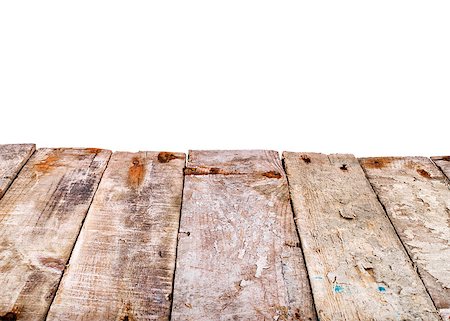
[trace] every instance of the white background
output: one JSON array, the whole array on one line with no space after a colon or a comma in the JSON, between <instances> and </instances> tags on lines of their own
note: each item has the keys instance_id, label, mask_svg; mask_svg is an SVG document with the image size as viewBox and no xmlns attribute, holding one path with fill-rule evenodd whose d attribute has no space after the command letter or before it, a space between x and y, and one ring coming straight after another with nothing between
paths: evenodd
<instances>
[{"instance_id":1,"label":"white background","mask_svg":"<svg viewBox=\"0 0 450 321\"><path fill-rule=\"evenodd\" d=\"M229 1L78 1L0 1L0 143L36 142L39 147L94 147L133 151L141 150L236 149L250 148L333 153L352 153L358 156L405 155L441 155L450 153L448 140L450 95L450 1Z\"/></svg>"}]
</instances>

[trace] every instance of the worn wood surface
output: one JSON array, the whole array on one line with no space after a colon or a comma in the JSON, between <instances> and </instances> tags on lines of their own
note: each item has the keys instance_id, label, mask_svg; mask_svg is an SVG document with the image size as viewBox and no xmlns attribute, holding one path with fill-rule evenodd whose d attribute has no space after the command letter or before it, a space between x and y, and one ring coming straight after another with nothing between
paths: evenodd
<instances>
[{"instance_id":1,"label":"worn wood surface","mask_svg":"<svg viewBox=\"0 0 450 321\"><path fill-rule=\"evenodd\" d=\"M0 319L5 320L28 320L36 321L44 319L57 287L84 218L110 155L108 151L93 149L41 149L36 151L24 167L0 202Z\"/></svg>"},{"instance_id":2,"label":"worn wood surface","mask_svg":"<svg viewBox=\"0 0 450 321\"><path fill-rule=\"evenodd\" d=\"M424 286L413 267L389 220L366 178L357 160L352 155L340 155L306 154L285 152L284 157L298 230L300 235L313 293L316 310L321 321L332 320L439 320L439 316Z\"/></svg>"},{"instance_id":3,"label":"worn wood surface","mask_svg":"<svg viewBox=\"0 0 450 321\"><path fill-rule=\"evenodd\" d=\"M7 145L0 145L0 198L2 197L20 170L35 150L35 145L31 144L11 144Z\"/></svg>"},{"instance_id":4,"label":"worn wood surface","mask_svg":"<svg viewBox=\"0 0 450 321\"><path fill-rule=\"evenodd\" d=\"M117 152L113 154L98 189L73 252L70 262L49 312L47 320L112 320L168 320L170 315L171 297L183 183L184 154L148 152L130 153Z\"/></svg>"},{"instance_id":5,"label":"worn wood surface","mask_svg":"<svg viewBox=\"0 0 450 321\"><path fill-rule=\"evenodd\" d=\"M449 182L439 169L428 159L424 157L403 157L391 158L385 157L383 158L368 158L360 160L370 182L387 212L410 256L415 264L435 304L440 311L442 316L448 320L450 316L450 197Z\"/></svg>"},{"instance_id":6,"label":"worn wood surface","mask_svg":"<svg viewBox=\"0 0 450 321\"><path fill-rule=\"evenodd\" d=\"M450 156L442 156L440 157L431 157L431 158L433 161L441 170L446 176L449 180L450 178Z\"/></svg>"},{"instance_id":7,"label":"worn wood surface","mask_svg":"<svg viewBox=\"0 0 450 321\"><path fill-rule=\"evenodd\" d=\"M277 153L269 151L191 151L186 171L177 259L172 320L315 320L315 315L309 285L291 209L286 178Z\"/></svg>"}]
</instances>

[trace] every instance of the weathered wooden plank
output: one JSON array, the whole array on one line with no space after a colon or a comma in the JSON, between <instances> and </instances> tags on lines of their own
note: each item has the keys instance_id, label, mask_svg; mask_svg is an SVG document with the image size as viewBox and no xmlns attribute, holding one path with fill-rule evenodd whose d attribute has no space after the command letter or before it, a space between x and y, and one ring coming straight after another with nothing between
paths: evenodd
<instances>
[{"instance_id":1,"label":"weathered wooden plank","mask_svg":"<svg viewBox=\"0 0 450 321\"><path fill-rule=\"evenodd\" d=\"M100 184L89 211L57 293L46 320L130 320L169 320L171 297L183 183L184 154L148 152L128 153L119 152L113 154Z\"/></svg>"},{"instance_id":2,"label":"weathered wooden plank","mask_svg":"<svg viewBox=\"0 0 450 321\"><path fill-rule=\"evenodd\" d=\"M290 205L287 183L277 152L267 151L191 151L186 171L177 259L172 320L316 320L309 284Z\"/></svg>"},{"instance_id":3,"label":"weathered wooden plank","mask_svg":"<svg viewBox=\"0 0 450 321\"><path fill-rule=\"evenodd\" d=\"M369 180L383 205L412 260L417 265L418 271L434 302L443 317L450 321L450 191L447 179L442 173L427 157L386 157L382 158L367 158L359 160Z\"/></svg>"},{"instance_id":4,"label":"weathered wooden plank","mask_svg":"<svg viewBox=\"0 0 450 321\"><path fill-rule=\"evenodd\" d=\"M284 152L284 158L297 225L301 240L318 316L322 321L329 320L439 320L439 316L424 286L416 272L381 205L378 201L357 160L351 155L327 155L311 153L307 154Z\"/></svg>"},{"instance_id":5,"label":"weathered wooden plank","mask_svg":"<svg viewBox=\"0 0 450 321\"><path fill-rule=\"evenodd\" d=\"M439 167L449 180L450 178L450 156L442 156L440 157L431 157L431 158L435 164Z\"/></svg>"},{"instance_id":6,"label":"weathered wooden plank","mask_svg":"<svg viewBox=\"0 0 450 321\"><path fill-rule=\"evenodd\" d=\"M70 254L84 218L110 155L109 151L93 149L38 149L24 167L0 202L0 317L6 320L43 320L49 307Z\"/></svg>"},{"instance_id":7,"label":"weathered wooden plank","mask_svg":"<svg viewBox=\"0 0 450 321\"><path fill-rule=\"evenodd\" d=\"M9 144L7 145L0 145L0 198L2 197L10 185L17 175L20 170L35 150L35 144Z\"/></svg>"}]
</instances>

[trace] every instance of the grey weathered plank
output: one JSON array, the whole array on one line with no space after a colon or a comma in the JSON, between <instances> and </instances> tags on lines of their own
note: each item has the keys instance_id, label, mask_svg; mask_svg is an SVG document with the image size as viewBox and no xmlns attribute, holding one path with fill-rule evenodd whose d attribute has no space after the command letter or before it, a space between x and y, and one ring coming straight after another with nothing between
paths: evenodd
<instances>
[{"instance_id":1,"label":"grey weathered plank","mask_svg":"<svg viewBox=\"0 0 450 321\"><path fill-rule=\"evenodd\" d=\"M417 265L418 271L441 315L448 320L450 315L450 191L447 179L442 173L427 157L385 157L383 158L367 158L359 160L368 178L396 229L412 260Z\"/></svg>"},{"instance_id":2,"label":"grey weathered plank","mask_svg":"<svg viewBox=\"0 0 450 321\"><path fill-rule=\"evenodd\" d=\"M0 202L0 317L7 320L43 320L45 316L57 287L84 218L110 155L109 151L93 149L38 149L24 167Z\"/></svg>"},{"instance_id":3,"label":"grey weathered plank","mask_svg":"<svg viewBox=\"0 0 450 321\"><path fill-rule=\"evenodd\" d=\"M0 198L2 197L10 185L17 175L20 170L35 150L35 144L9 144L7 145L0 145Z\"/></svg>"},{"instance_id":4,"label":"grey weathered plank","mask_svg":"<svg viewBox=\"0 0 450 321\"><path fill-rule=\"evenodd\" d=\"M176 269L172 320L316 320L306 272L290 205L287 183L277 152L267 151L191 151L186 171Z\"/></svg>"},{"instance_id":5,"label":"grey weathered plank","mask_svg":"<svg viewBox=\"0 0 450 321\"><path fill-rule=\"evenodd\" d=\"M183 183L184 154L148 152L130 153L117 152L113 154L100 184L89 211L57 293L46 320L134 320L169 320L171 297Z\"/></svg>"},{"instance_id":6,"label":"grey weathered plank","mask_svg":"<svg viewBox=\"0 0 450 321\"><path fill-rule=\"evenodd\" d=\"M441 156L439 157L431 157L431 158L435 164L439 167L449 180L450 178L450 156Z\"/></svg>"},{"instance_id":7,"label":"grey weathered plank","mask_svg":"<svg viewBox=\"0 0 450 321\"><path fill-rule=\"evenodd\" d=\"M341 155L305 154L285 152L284 158L297 225L301 240L318 316L322 321L329 320L439 320L438 314L423 284L414 269L410 260L358 162L352 155Z\"/></svg>"}]
</instances>

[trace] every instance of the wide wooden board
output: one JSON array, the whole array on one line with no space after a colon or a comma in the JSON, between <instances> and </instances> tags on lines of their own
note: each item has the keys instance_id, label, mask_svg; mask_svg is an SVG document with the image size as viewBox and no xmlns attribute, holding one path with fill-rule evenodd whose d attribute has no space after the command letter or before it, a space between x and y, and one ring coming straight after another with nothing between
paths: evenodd
<instances>
[{"instance_id":1,"label":"wide wooden board","mask_svg":"<svg viewBox=\"0 0 450 321\"><path fill-rule=\"evenodd\" d=\"M431 158L435 164L439 167L449 180L450 178L450 156L441 156L439 157L431 157Z\"/></svg>"},{"instance_id":2,"label":"wide wooden board","mask_svg":"<svg viewBox=\"0 0 450 321\"><path fill-rule=\"evenodd\" d=\"M100 320L104 321L127 320L169 320L179 221L183 184L184 154L148 152L130 153L118 152L113 154L97 191L59 288L46 320Z\"/></svg>"},{"instance_id":3,"label":"wide wooden board","mask_svg":"<svg viewBox=\"0 0 450 321\"><path fill-rule=\"evenodd\" d=\"M186 171L175 278L172 320L316 320L306 271L290 205L287 183L277 152L267 151L191 151Z\"/></svg>"},{"instance_id":4,"label":"wide wooden board","mask_svg":"<svg viewBox=\"0 0 450 321\"><path fill-rule=\"evenodd\" d=\"M450 320L450 192L448 180L442 173L427 157L382 157L380 158L367 158L359 160L368 178L396 229L411 258L416 265L421 276L437 308L446 320Z\"/></svg>"},{"instance_id":5,"label":"wide wooden board","mask_svg":"<svg viewBox=\"0 0 450 321\"><path fill-rule=\"evenodd\" d=\"M0 317L4 320L38 321L44 319L57 288L62 274L94 194L110 155L109 151L94 149L38 149L24 167L0 202Z\"/></svg>"},{"instance_id":6,"label":"wide wooden board","mask_svg":"<svg viewBox=\"0 0 450 321\"><path fill-rule=\"evenodd\" d=\"M0 145L0 198L2 197L20 170L35 150L35 144L9 144L7 145Z\"/></svg>"},{"instance_id":7,"label":"wide wooden board","mask_svg":"<svg viewBox=\"0 0 450 321\"><path fill-rule=\"evenodd\" d=\"M311 284L316 310L321 321L334 320L439 320L438 314L422 282L416 272L396 233L366 178L357 160L351 155L329 155L284 152L284 158L296 220Z\"/></svg>"}]
</instances>

